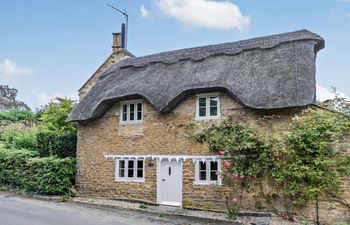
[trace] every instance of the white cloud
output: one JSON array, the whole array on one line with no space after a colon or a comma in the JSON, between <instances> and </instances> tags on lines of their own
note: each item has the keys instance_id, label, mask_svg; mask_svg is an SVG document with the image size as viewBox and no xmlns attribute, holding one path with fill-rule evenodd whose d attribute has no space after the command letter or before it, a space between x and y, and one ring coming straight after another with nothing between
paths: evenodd
<instances>
[{"instance_id":1,"label":"white cloud","mask_svg":"<svg viewBox=\"0 0 350 225\"><path fill-rule=\"evenodd\" d=\"M15 81L18 77L19 76L29 74L30 74L34 71L31 68L23 67L18 66L17 64L9 59L6 59L2 62L0 62L0 79L1 79L5 81Z\"/></svg>"},{"instance_id":2,"label":"white cloud","mask_svg":"<svg viewBox=\"0 0 350 225\"><path fill-rule=\"evenodd\" d=\"M61 93L55 92L57 93L50 93L42 92L37 95L37 105L40 106L44 105L48 103L53 99L57 97L61 97L62 98L66 97L71 99L74 100L78 100L78 95L74 93L68 94L70 95L65 95Z\"/></svg>"},{"instance_id":3,"label":"white cloud","mask_svg":"<svg viewBox=\"0 0 350 225\"><path fill-rule=\"evenodd\" d=\"M198 0L153 0L157 8L166 15L186 24L208 28L212 28L221 29L225 30L234 28L243 31L250 23L250 18L242 14L238 6L229 1Z\"/></svg>"},{"instance_id":4,"label":"white cloud","mask_svg":"<svg viewBox=\"0 0 350 225\"><path fill-rule=\"evenodd\" d=\"M331 91L328 89L324 87L317 84L316 87L316 97L318 101L322 101L322 102L326 100L333 99L335 96L335 94ZM339 97L347 98L350 99L350 98L343 93L344 92L339 92Z\"/></svg>"},{"instance_id":5,"label":"white cloud","mask_svg":"<svg viewBox=\"0 0 350 225\"><path fill-rule=\"evenodd\" d=\"M149 12L145 7L143 4L142 4L140 8L140 12L142 17L145 18L149 18L150 17L150 13Z\"/></svg>"}]
</instances>

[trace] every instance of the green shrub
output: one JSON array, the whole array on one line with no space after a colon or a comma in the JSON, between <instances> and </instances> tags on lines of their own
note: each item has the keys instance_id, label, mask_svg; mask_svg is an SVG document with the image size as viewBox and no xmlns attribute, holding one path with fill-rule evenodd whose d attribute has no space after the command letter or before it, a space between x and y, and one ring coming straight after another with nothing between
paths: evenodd
<instances>
[{"instance_id":1,"label":"green shrub","mask_svg":"<svg viewBox=\"0 0 350 225\"><path fill-rule=\"evenodd\" d=\"M3 142L7 148L14 149L23 149L36 150L37 148L37 142L36 138L37 128L33 126L27 126L24 124L20 122L14 122L16 123L11 123L6 125L1 128L0 129L0 141L4 141Z\"/></svg>"},{"instance_id":2,"label":"green shrub","mask_svg":"<svg viewBox=\"0 0 350 225\"><path fill-rule=\"evenodd\" d=\"M20 133L12 137L12 141L7 145L12 149L24 149L33 150L37 150L37 140L36 133L34 132L23 132L25 133Z\"/></svg>"},{"instance_id":3,"label":"green shrub","mask_svg":"<svg viewBox=\"0 0 350 225\"><path fill-rule=\"evenodd\" d=\"M24 110L12 109L14 110L4 111L0 111L0 119L1 123L8 121L10 122L23 121L34 121L36 120L36 116L35 115L32 111L28 110Z\"/></svg>"},{"instance_id":4,"label":"green shrub","mask_svg":"<svg viewBox=\"0 0 350 225\"><path fill-rule=\"evenodd\" d=\"M53 156L62 157L60 158L71 157L75 157L76 147L77 137L75 132L66 133L58 132L39 132L37 136L37 140L39 153L41 157Z\"/></svg>"},{"instance_id":5,"label":"green shrub","mask_svg":"<svg viewBox=\"0 0 350 225\"><path fill-rule=\"evenodd\" d=\"M25 150L10 150L0 149L0 184L13 187L21 187L23 184L23 171L27 170L26 163L31 157L35 157L36 155L34 152Z\"/></svg>"},{"instance_id":6,"label":"green shrub","mask_svg":"<svg viewBox=\"0 0 350 225\"><path fill-rule=\"evenodd\" d=\"M37 158L35 152L24 150L8 150L0 149L0 186L7 186L16 189L31 193L50 195L59 195L68 194L74 182L75 160L71 158L66 158L62 159L54 157Z\"/></svg>"},{"instance_id":7,"label":"green shrub","mask_svg":"<svg viewBox=\"0 0 350 225\"><path fill-rule=\"evenodd\" d=\"M58 194L64 194L69 193L71 187L74 182L74 174L75 168L74 159L68 158L62 159L54 157L48 157L44 158L32 158L27 161L27 170L23 171L24 177L24 182L23 187L26 192L45 194L49 195Z\"/></svg>"}]
</instances>

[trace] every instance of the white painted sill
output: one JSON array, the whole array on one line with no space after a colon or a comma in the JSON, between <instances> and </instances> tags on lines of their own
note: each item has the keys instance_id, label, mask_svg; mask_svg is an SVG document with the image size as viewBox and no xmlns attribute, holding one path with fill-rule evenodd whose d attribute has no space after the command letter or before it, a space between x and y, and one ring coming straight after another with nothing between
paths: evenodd
<instances>
[{"instance_id":1,"label":"white painted sill","mask_svg":"<svg viewBox=\"0 0 350 225\"><path fill-rule=\"evenodd\" d=\"M204 121L215 120L219 120L220 118L220 116L217 116L213 117L215 116L211 117L198 117L198 115L195 119L198 121Z\"/></svg>"},{"instance_id":2,"label":"white painted sill","mask_svg":"<svg viewBox=\"0 0 350 225\"><path fill-rule=\"evenodd\" d=\"M128 179L118 178L114 180L117 182L133 182L144 183L145 181L145 179Z\"/></svg>"},{"instance_id":3,"label":"white painted sill","mask_svg":"<svg viewBox=\"0 0 350 225\"><path fill-rule=\"evenodd\" d=\"M220 182L200 182L196 181L192 184L194 185L205 186L210 186L217 185L221 186L223 184Z\"/></svg>"},{"instance_id":4,"label":"white painted sill","mask_svg":"<svg viewBox=\"0 0 350 225\"><path fill-rule=\"evenodd\" d=\"M130 125L143 124L143 120L139 121L126 121L120 122L120 125Z\"/></svg>"}]
</instances>

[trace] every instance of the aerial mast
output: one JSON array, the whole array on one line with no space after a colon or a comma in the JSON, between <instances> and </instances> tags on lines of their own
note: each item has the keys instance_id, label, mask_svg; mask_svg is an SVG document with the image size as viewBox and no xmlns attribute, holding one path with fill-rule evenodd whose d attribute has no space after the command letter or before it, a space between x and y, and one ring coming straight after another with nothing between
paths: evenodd
<instances>
[{"instance_id":1,"label":"aerial mast","mask_svg":"<svg viewBox=\"0 0 350 225\"><path fill-rule=\"evenodd\" d=\"M128 15L126 10L124 8L124 11L121 10L113 6L114 5L107 4L107 6L108 6L120 13L125 17L125 25L123 22L121 30L122 36L122 48L128 49L127 48L127 42L128 26L128 19L129 15Z\"/></svg>"}]
</instances>

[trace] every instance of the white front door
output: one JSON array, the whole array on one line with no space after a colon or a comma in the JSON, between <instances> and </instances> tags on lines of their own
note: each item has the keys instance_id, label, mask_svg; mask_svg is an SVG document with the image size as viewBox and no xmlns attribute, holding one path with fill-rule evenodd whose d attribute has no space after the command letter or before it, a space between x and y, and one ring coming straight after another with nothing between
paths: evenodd
<instances>
[{"instance_id":1,"label":"white front door","mask_svg":"<svg viewBox=\"0 0 350 225\"><path fill-rule=\"evenodd\" d=\"M163 159L160 163L160 173L158 173L159 177L158 181L160 186L159 197L159 202L160 204L176 206L181 206L182 200L182 162L180 159L179 161L173 160L170 163L167 159Z\"/></svg>"}]
</instances>

